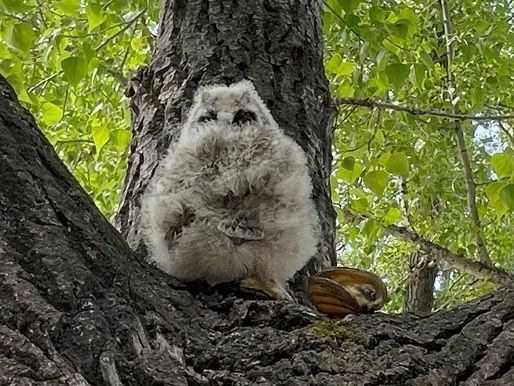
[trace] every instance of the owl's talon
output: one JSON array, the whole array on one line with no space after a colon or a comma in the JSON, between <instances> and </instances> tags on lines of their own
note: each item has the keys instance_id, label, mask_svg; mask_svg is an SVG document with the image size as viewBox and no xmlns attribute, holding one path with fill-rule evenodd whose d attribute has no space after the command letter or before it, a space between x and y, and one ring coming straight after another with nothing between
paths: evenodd
<instances>
[{"instance_id":1,"label":"owl's talon","mask_svg":"<svg viewBox=\"0 0 514 386\"><path fill-rule=\"evenodd\" d=\"M258 292L264 294L269 297L273 299L280 300L287 300L293 302L295 302L294 298L280 285L273 281L269 281L256 277L250 277L241 281L240 286L243 290L251 292Z\"/></svg>"}]
</instances>

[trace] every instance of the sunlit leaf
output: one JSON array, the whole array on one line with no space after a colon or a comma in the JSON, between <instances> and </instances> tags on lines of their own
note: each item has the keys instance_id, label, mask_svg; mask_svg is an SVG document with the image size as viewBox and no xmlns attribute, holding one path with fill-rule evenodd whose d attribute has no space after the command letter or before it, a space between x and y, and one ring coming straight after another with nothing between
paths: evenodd
<instances>
[{"instance_id":1,"label":"sunlit leaf","mask_svg":"<svg viewBox=\"0 0 514 386\"><path fill-rule=\"evenodd\" d=\"M114 130L110 133L113 143L114 146L116 147L117 151L121 152L126 150L131 140L132 136L130 130L118 129L119 130Z\"/></svg>"},{"instance_id":2,"label":"sunlit leaf","mask_svg":"<svg viewBox=\"0 0 514 386\"><path fill-rule=\"evenodd\" d=\"M326 64L325 66L326 70L331 72L337 74L337 71L342 62L342 59L340 55L338 54L336 54L331 57L331 58Z\"/></svg>"},{"instance_id":3,"label":"sunlit leaf","mask_svg":"<svg viewBox=\"0 0 514 386\"><path fill-rule=\"evenodd\" d=\"M387 66L385 71L389 80L395 88L401 88L403 84L408 77L410 72L410 67L404 64L400 63L392 63Z\"/></svg>"},{"instance_id":4,"label":"sunlit leaf","mask_svg":"<svg viewBox=\"0 0 514 386\"><path fill-rule=\"evenodd\" d=\"M513 175L514 175L514 151L510 150L506 150L505 152L501 153L494 154L491 158L491 164L495 172L499 178L507 177Z\"/></svg>"},{"instance_id":5,"label":"sunlit leaf","mask_svg":"<svg viewBox=\"0 0 514 386\"><path fill-rule=\"evenodd\" d=\"M86 13L88 21L88 30L89 32L93 31L96 27L100 26L105 20L106 16L100 4L94 3L88 3L86 9Z\"/></svg>"},{"instance_id":6,"label":"sunlit leaf","mask_svg":"<svg viewBox=\"0 0 514 386\"><path fill-rule=\"evenodd\" d=\"M61 0L56 2L56 6L57 10L65 15L70 16L74 16L78 14L79 12L80 4L80 0Z\"/></svg>"},{"instance_id":7,"label":"sunlit leaf","mask_svg":"<svg viewBox=\"0 0 514 386\"><path fill-rule=\"evenodd\" d=\"M514 184L508 184L500 190L499 194L499 198L506 204L511 211L513 211L514 209Z\"/></svg>"},{"instance_id":8,"label":"sunlit leaf","mask_svg":"<svg viewBox=\"0 0 514 386\"><path fill-rule=\"evenodd\" d=\"M365 176L363 180L366 186L373 192L378 195L382 194L389 181L389 175L385 172L381 170L369 171Z\"/></svg>"},{"instance_id":9,"label":"sunlit leaf","mask_svg":"<svg viewBox=\"0 0 514 386\"><path fill-rule=\"evenodd\" d=\"M77 86L80 81L86 76L87 72L87 63L83 58L79 57L71 57L64 59L61 63L62 68L64 73L64 79L69 82L73 86Z\"/></svg>"},{"instance_id":10,"label":"sunlit leaf","mask_svg":"<svg viewBox=\"0 0 514 386\"><path fill-rule=\"evenodd\" d=\"M110 135L109 132L108 128L101 124L100 124L93 126L91 134L92 134L93 140L95 144L97 154L98 154L109 140Z\"/></svg>"},{"instance_id":11,"label":"sunlit leaf","mask_svg":"<svg viewBox=\"0 0 514 386\"><path fill-rule=\"evenodd\" d=\"M32 25L28 23L19 23L13 25L11 32L10 43L16 48L24 52L24 53L28 53L32 47L34 42L35 36Z\"/></svg>"},{"instance_id":12,"label":"sunlit leaf","mask_svg":"<svg viewBox=\"0 0 514 386\"><path fill-rule=\"evenodd\" d=\"M402 218L402 213L399 209L395 207L390 207L392 208L389 208L385 216L384 217L384 221L386 225L394 224L401 220Z\"/></svg>"},{"instance_id":13,"label":"sunlit leaf","mask_svg":"<svg viewBox=\"0 0 514 386\"><path fill-rule=\"evenodd\" d=\"M404 177L407 177L409 173L409 162L405 153L401 152L395 152L390 155L386 165L386 170L391 173Z\"/></svg>"},{"instance_id":14,"label":"sunlit leaf","mask_svg":"<svg viewBox=\"0 0 514 386\"><path fill-rule=\"evenodd\" d=\"M47 102L43 104L42 109L42 115L43 113L42 119L44 123L50 126L51 126L59 122L63 116L63 112L62 108L50 102Z\"/></svg>"}]
</instances>

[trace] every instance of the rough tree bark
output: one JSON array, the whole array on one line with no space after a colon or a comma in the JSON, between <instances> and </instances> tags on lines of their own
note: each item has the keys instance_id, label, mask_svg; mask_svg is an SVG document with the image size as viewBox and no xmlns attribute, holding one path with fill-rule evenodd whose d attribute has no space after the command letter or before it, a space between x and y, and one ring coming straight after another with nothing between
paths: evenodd
<instances>
[{"instance_id":1,"label":"rough tree bark","mask_svg":"<svg viewBox=\"0 0 514 386\"><path fill-rule=\"evenodd\" d=\"M514 283L491 295L448 312L439 312L423 318L411 314L393 315L376 314L355 316L339 322L326 320L306 307L292 303L245 299L221 287L214 293L208 288L193 290L141 261L98 210L59 160L29 114L19 106L12 89L0 77L0 385L357 385L514 385Z\"/></svg>"},{"instance_id":2,"label":"rough tree bark","mask_svg":"<svg viewBox=\"0 0 514 386\"><path fill-rule=\"evenodd\" d=\"M435 259L428 253L420 249L410 254L409 259L409 267L410 277L406 286L406 293L404 310L407 312L412 312L419 315L428 315L432 310L434 302L434 285L439 269Z\"/></svg>"},{"instance_id":3,"label":"rough tree bark","mask_svg":"<svg viewBox=\"0 0 514 386\"><path fill-rule=\"evenodd\" d=\"M230 0L168 0L163 5L158 37L151 64L135 76L133 103L133 139L123 198L115 223L133 249L145 251L138 231L139 219L139 199L170 142L177 137L180 123L190 105L192 95L199 85L216 83L229 84L244 78L253 80L259 93L281 127L302 146L307 155L313 181L314 195L323 229L319 252L308 267L311 273L336 264L334 244L335 214L331 204L328 183L331 167L331 138L330 117L333 111L322 62L322 42L319 0L242 0L237 2Z\"/></svg>"},{"instance_id":4,"label":"rough tree bark","mask_svg":"<svg viewBox=\"0 0 514 386\"><path fill-rule=\"evenodd\" d=\"M58 158L28 112L20 107L11 87L0 76L0 385L359 385L514 385L514 283L489 296L449 312L441 312L422 318L410 314L394 315L379 314L354 316L338 322L327 320L306 307L291 303L249 299L227 287L210 288L184 285L145 263L99 212ZM142 104L150 110L135 123L153 144L148 148L141 142L134 142L134 152L140 151L140 159L133 156L128 184L139 188L127 189L127 196L136 198L145 184L157 159L150 162L165 146L169 133L153 136L159 121L171 124L180 110L164 110L159 98L172 101L182 87L189 97L194 79L185 79L178 88L171 83L159 83L160 71L158 66L144 73L142 87L160 87L168 92L159 94L138 94ZM191 5L208 3L185 0L167 4L163 17ZM169 51L162 64L178 55L195 56L193 52ZM177 25L167 26L185 39L189 34ZM289 118L304 122L310 113L305 111ZM120 219L126 221L135 214L126 206ZM280 88L290 84L277 82L272 89L278 98ZM265 1L267 11L273 16L277 9ZM286 30L296 31L298 22L295 18ZM190 34L201 29L202 23L190 26ZM187 15L176 13L177 22ZM262 83L257 85L262 91L267 89ZM186 73L178 67L177 76Z\"/></svg>"}]
</instances>

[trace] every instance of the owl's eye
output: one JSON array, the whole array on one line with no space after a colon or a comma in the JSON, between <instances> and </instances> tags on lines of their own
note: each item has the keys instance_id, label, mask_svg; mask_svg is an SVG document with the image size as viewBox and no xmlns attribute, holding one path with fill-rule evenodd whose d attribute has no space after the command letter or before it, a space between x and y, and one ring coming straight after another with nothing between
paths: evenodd
<instances>
[{"instance_id":1,"label":"owl's eye","mask_svg":"<svg viewBox=\"0 0 514 386\"><path fill-rule=\"evenodd\" d=\"M211 110L202 115L198 120L200 122L202 122L213 121L217 119L217 115L216 112Z\"/></svg>"},{"instance_id":2,"label":"owl's eye","mask_svg":"<svg viewBox=\"0 0 514 386\"><path fill-rule=\"evenodd\" d=\"M256 121L256 115L254 112L247 110L242 110L242 109L235 112L232 124L242 125L247 123Z\"/></svg>"}]
</instances>

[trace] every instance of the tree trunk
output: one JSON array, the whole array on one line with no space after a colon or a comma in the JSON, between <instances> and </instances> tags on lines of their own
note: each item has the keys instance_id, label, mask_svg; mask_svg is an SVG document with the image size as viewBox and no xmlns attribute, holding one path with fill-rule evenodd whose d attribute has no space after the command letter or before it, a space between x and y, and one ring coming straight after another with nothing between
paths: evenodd
<instances>
[{"instance_id":1,"label":"tree trunk","mask_svg":"<svg viewBox=\"0 0 514 386\"><path fill-rule=\"evenodd\" d=\"M58 158L28 112L20 107L11 87L0 76L0 385L369 385L514 385L514 283L483 299L449 312L439 312L423 318L411 314L393 315L358 315L339 322L328 320L299 304L249 299L225 286L214 288L185 285L145 263L99 212ZM171 138L165 139L182 112L170 106L165 114L160 100L173 101L180 94L177 106L185 106L196 81L184 78L184 83L159 83L160 75L178 54L194 59L194 51L170 51L144 73L142 87L158 88L159 93L137 94L135 107L144 105L135 127L139 129L133 150L125 205L138 198L157 161L157 155ZM196 4L208 4L212 7L216 2L182 1L165 5L164 20L174 17L177 24L167 24L161 34L178 34L184 42L188 36L202 30L202 24L181 28L179 20L205 13L205 8L189 8ZM318 15L313 1L311 7L291 9L290 39L302 28L300 15ZM312 112L305 106L289 117L305 125ZM275 98L280 98L280 88L290 84L277 81L270 89L258 82L261 93L271 89ZM128 224L136 215L124 205L119 218ZM315 161L324 166L329 150L321 148L311 152L311 158L324 153L326 158ZM265 9L271 18L286 1L271 6L267 1ZM300 73L288 71L281 75L312 83ZM236 24L237 17L226 9L218 13ZM175 77L185 73L186 62L179 62ZM165 123L170 129L162 135L155 133ZM314 148L321 145L313 139L304 143ZM275 103L273 113L288 112ZM270 28L279 27L265 21L258 21ZM312 102L308 93L298 97ZM297 139L310 132L299 130ZM144 146L143 136L154 145ZM281 43L285 35L275 35ZM205 74L215 71L206 66ZM277 58L283 53L275 48Z\"/></svg>"},{"instance_id":2,"label":"tree trunk","mask_svg":"<svg viewBox=\"0 0 514 386\"><path fill-rule=\"evenodd\" d=\"M428 314L432 311L434 300L434 285L438 272L438 267L434 259L430 258L430 254L422 250L418 250L410 254L409 259L409 271L411 276L406 286L405 311L415 313L419 315L424 315Z\"/></svg>"},{"instance_id":3,"label":"tree trunk","mask_svg":"<svg viewBox=\"0 0 514 386\"><path fill-rule=\"evenodd\" d=\"M164 156L169 145L178 135L180 123L187 112L192 96L199 85L217 83L228 84L245 78L253 81L260 95L283 130L297 141L306 152L313 182L314 194L323 230L318 253L307 268L311 273L336 264L334 243L335 213L331 204L328 183L332 162L330 117L333 112L322 62L322 36L319 4L318 0L244 0L235 2L224 0L202 0L184 1L168 0L164 3L155 51L150 66L140 71L135 80L132 102L133 116L133 139L123 198L115 223L134 250L145 251L139 233L139 199L154 172L159 160Z\"/></svg>"}]
</instances>

